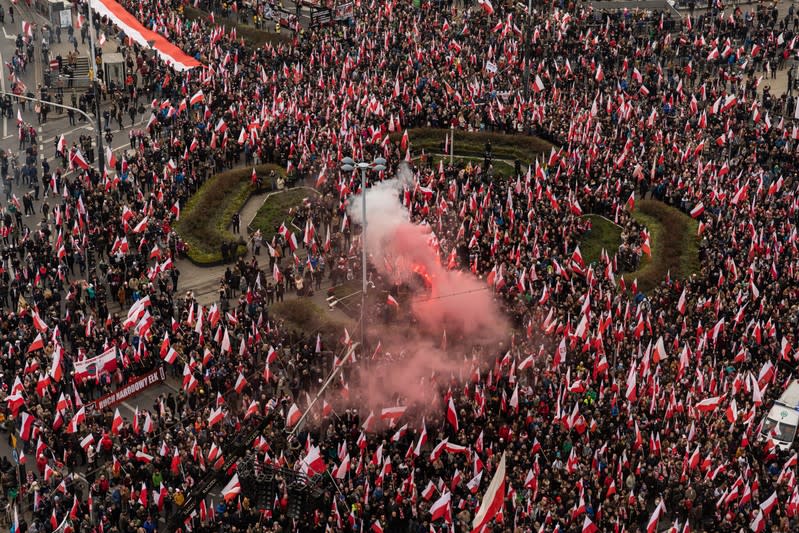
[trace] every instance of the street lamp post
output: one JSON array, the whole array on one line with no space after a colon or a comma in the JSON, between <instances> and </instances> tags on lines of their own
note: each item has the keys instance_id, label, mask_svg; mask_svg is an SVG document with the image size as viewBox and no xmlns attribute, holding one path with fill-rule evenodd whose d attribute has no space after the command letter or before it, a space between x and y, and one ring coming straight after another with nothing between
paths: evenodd
<instances>
[{"instance_id":1,"label":"street lamp post","mask_svg":"<svg viewBox=\"0 0 799 533\"><path fill-rule=\"evenodd\" d=\"M97 73L95 70L99 70L96 58L95 43L95 30L93 22L93 11L91 6L91 2L87 2L88 10L88 18L90 42L90 53L89 78L92 88L95 111L97 122L97 147L98 151L97 158L100 175L102 177L104 170L104 161L105 155L103 149L103 131L101 127L100 92L98 89Z\"/></svg>"},{"instance_id":2,"label":"street lamp post","mask_svg":"<svg viewBox=\"0 0 799 533\"><path fill-rule=\"evenodd\" d=\"M362 282L361 305L361 348L365 350L364 338L365 330L365 316L367 288L368 283L367 276L366 225L366 183L368 170L381 171L386 169L386 160L380 156L371 162L362 161L356 162L350 157L346 157L341 160L341 171L350 172L360 168L361 172L362 215L361 248L362 246Z\"/></svg>"}]
</instances>

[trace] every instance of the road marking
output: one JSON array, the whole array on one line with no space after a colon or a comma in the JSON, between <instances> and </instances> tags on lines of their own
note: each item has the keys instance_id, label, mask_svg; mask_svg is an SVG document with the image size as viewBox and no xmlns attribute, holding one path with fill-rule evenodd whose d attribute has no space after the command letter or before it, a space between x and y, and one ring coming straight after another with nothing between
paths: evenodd
<instances>
[{"instance_id":1,"label":"road marking","mask_svg":"<svg viewBox=\"0 0 799 533\"><path fill-rule=\"evenodd\" d=\"M63 132L65 138L69 135L77 131L82 129L86 129L90 131L95 131L94 125L89 123L85 123L70 130ZM116 133L118 134L125 133L129 134L130 130L141 124L145 122L145 120L143 117L141 120L133 124L132 126L124 128ZM46 144L53 142L57 137L52 137L43 141ZM131 143L128 142L121 146L129 145ZM115 148L112 150L116 150L120 148Z\"/></svg>"},{"instance_id":2,"label":"road marking","mask_svg":"<svg viewBox=\"0 0 799 533\"><path fill-rule=\"evenodd\" d=\"M94 126L87 123L76 127L70 130L64 131L63 134L65 138L75 132L82 129L87 129L90 131L94 131ZM43 140L44 144L49 144L56 140L56 136ZM60 133L59 136L60 138Z\"/></svg>"},{"instance_id":3,"label":"road marking","mask_svg":"<svg viewBox=\"0 0 799 533\"><path fill-rule=\"evenodd\" d=\"M162 382L162 384L174 392L180 392L181 389L178 388L169 383L166 379L165 381Z\"/></svg>"},{"instance_id":4,"label":"road marking","mask_svg":"<svg viewBox=\"0 0 799 533\"><path fill-rule=\"evenodd\" d=\"M126 401L122 401L121 404L122 405L131 411L131 413L134 413L135 415L136 409L136 408L132 406Z\"/></svg>"}]
</instances>

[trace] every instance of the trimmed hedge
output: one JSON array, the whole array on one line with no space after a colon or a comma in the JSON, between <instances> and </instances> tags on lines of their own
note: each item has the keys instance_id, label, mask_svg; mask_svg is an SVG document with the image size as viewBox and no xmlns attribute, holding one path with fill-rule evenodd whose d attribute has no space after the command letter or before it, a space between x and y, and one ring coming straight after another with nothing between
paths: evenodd
<instances>
[{"instance_id":1,"label":"trimmed hedge","mask_svg":"<svg viewBox=\"0 0 799 533\"><path fill-rule=\"evenodd\" d=\"M220 173L207 180L192 197L182 211L181 218L178 222L176 228L179 235L189 246L188 258L197 265L212 265L222 261L221 246L223 242L240 242L237 253L246 255L246 247L241 237L233 234L228 228L232 215L240 210L255 191L251 181L252 167L244 167ZM259 175L267 174L272 170L285 175L285 169L271 164L256 166Z\"/></svg>"},{"instance_id":2,"label":"trimmed hedge","mask_svg":"<svg viewBox=\"0 0 799 533\"><path fill-rule=\"evenodd\" d=\"M502 133L482 132L468 132L455 129L454 134L454 147L455 155L470 156L482 159L485 153L485 144L491 141L493 158L513 160L518 159L524 163L529 163L537 155L542 154L548 156L553 144L540 138L526 135L511 135ZM438 128L415 128L408 130L409 139L413 149L417 152L423 150L427 153L442 153L445 136L450 133L450 129ZM399 142L403 132L391 134L393 141Z\"/></svg>"}]
</instances>

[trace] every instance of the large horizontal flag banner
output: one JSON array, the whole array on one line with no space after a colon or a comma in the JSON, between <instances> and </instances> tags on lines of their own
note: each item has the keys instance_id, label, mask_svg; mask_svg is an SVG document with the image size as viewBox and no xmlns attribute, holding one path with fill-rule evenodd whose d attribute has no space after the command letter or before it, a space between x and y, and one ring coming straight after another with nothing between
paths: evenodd
<instances>
[{"instance_id":1,"label":"large horizontal flag banner","mask_svg":"<svg viewBox=\"0 0 799 533\"><path fill-rule=\"evenodd\" d=\"M177 70L182 71L200 66L200 62L184 52L163 36L147 28L117 2L113 0L90 0L90 7L100 14L106 16L128 36L142 47L153 48L162 60Z\"/></svg>"}]
</instances>

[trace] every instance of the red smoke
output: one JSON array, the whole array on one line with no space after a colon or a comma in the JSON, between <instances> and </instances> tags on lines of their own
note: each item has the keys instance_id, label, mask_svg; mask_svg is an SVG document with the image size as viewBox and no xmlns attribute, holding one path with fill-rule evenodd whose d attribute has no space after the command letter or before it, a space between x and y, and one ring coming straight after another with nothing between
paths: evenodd
<instances>
[{"instance_id":1,"label":"red smoke","mask_svg":"<svg viewBox=\"0 0 799 533\"><path fill-rule=\"evenodd\" d=\"M431 386L433 381L440 386L453 380L463 382L468 378L473 353L483 353L477 346L490 346L491 355L504 350L501 342L509 334L509 324L494 300L491 288L471 274L447 269L430 243L433 237L429 227L412 224L406 210L399 201L400 181L396 179L378 184L367 191L367 211L366 244L374 266L384 279L400 282L408 281L415 274L421 277L427 290L419 292L403 303L402 315L411 312L417 324L399 319L387 325L371 323L366 334L374 346L379 339L383 347L382 362L359 374L357 394L364 416L372 409L378 415L381 408L399 404L429 408L436 399L437 386ZM361 223L361 197L357 196L351 202L350 215L356 223ZM442 338L447 335L446 352L442 350Z\"/></svg>"}]
</instances>

